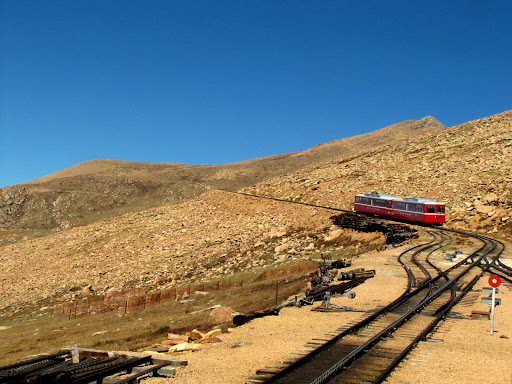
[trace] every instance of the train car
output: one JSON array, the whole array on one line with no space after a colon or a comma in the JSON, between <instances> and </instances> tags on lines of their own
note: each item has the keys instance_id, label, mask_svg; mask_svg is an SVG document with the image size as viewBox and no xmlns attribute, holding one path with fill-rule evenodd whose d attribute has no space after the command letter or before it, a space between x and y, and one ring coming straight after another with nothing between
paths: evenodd
<instances>
[{"instance_id":1,"label":"train car","mask_svg":"<svg viewBox=\"0 0 512 384\"><path fill-rule=\"evenodd\" d=\"M357 212L362 212L386 216L398 219L431 224L441 224L445 222L445 204L435 201L434 199L421 197L408 197L401 199L389 194L369 193L359 194L355 196L354 209Z\"/></svg>"},{"instance_id":2,"label":"train car","mask_svg":"<svg viewBox=\"0 0 512 384\"><path fill-rule=\"evenodd\" d=\"M408 197L406 198L393 200L393 217L414 221L426 223L437 223L441 224L445 222L445 203L436 202L434 199L421 197Z\"/></svg>"},{"instance_id":3,"label":"train car","mask_svg":"<svg viewBox=\"0 0 512 384\"><path fill-rule=\"evenodd\" d=\"M357 212L363 212L377 214L377 215L392 216L393 206L393 200L396 199L394 195L387 194L371 193L365 193L356 195L354 205L354 210Z\"/></svg>"}]
</instances>

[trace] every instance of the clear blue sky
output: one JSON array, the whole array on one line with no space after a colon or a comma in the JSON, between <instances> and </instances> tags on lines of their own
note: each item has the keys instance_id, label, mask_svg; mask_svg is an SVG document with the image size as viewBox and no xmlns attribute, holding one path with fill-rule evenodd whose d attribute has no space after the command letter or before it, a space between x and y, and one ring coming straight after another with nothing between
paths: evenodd
<instances>
[{"instance_id":1,"label":"clear blue sky","mask_svg":"<svg viewBox=\"0 0 512 384\"><path fill-rule=\"evenodd\" d=\"M38 1L0 0L0 187L28 181L88 160L105 158L138 161L202 164L224 163L305 149L320 143L368 132L402 121L432 115L449 126L512 109L512 1L288 1L212 0L208 1L50 0Z\"/></svg>"}]
</instances>

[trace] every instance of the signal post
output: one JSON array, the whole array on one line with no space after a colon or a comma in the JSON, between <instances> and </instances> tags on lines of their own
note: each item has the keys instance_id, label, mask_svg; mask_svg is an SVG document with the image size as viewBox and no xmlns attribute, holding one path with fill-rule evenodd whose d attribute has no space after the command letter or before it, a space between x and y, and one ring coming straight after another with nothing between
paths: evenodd
<instances>
[{"instance_id":1,"label":"signal post","mask_svg":"<svg viewBox=\"0 0 512 384\"><path fill-rule=\"evenodd\" d=\"M490 317L491 323L490 334L492 335L494 332L494 324L495 308L497 305L501 305L501 299L495 297L498 292L497 288L501 285L501 278L496 275L490 275L488 282L491 287L491 291L487 288L483 288L483 293L490 293L492 297L482 298L482 303L491 305L491 310Z\"/></svg>"}]
</instances>

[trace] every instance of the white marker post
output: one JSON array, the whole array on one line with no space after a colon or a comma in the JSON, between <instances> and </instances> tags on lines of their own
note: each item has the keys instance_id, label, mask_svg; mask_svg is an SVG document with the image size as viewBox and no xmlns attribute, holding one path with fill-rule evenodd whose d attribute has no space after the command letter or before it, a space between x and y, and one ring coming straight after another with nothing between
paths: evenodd
<instances>
[{"instance_id":1,"label":"white marker post","mask_svg":"<svg viewBox=\"0 0 512 384\"><path fill-rule=\"evenodd\" d=\"M492 335L494 331L494 322L495 306L496 288L493 287L492 290L491 309L491 315L490 313L491 319L491 323L490 334Z\"/></svg>"},{"instance_id":2,"label":"white marker post","mask_svg":"<svg viewBox=\"0 0 512 384\"><path fill-rule=\"evenodd\" d=\"M492 335L494 331L494 318L496 302L496 289L501 283L501 279L500 277L496 275L492 275L489 279L489 284L492 288L491 310L491 325L490 334Z\"/></svg>"}]
</instances>

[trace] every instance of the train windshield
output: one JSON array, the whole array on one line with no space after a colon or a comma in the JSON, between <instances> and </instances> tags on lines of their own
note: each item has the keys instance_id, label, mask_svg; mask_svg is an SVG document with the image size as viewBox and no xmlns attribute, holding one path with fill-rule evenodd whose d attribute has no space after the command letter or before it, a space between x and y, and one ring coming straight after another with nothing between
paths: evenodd
<instances>
[{"instance_id":1,"label":"train windshield","mask_svg":"<svg viewBox=\"0 0 512 384\"><path fill-rule=\"evenodd\" d=\"M437 213L445 213L445 207L443 206L437 206Z\"/></svg>"},{"instance_id":2,"label":"train windshield","mask_svg":"<svg viewBox=\"0 0 512 384\"><path fill-rule=\"evenodd\" d=\"M435 206L431 205L427 205L426 212L429 213L435 213Z\"/></svg>"}]
</instances>

